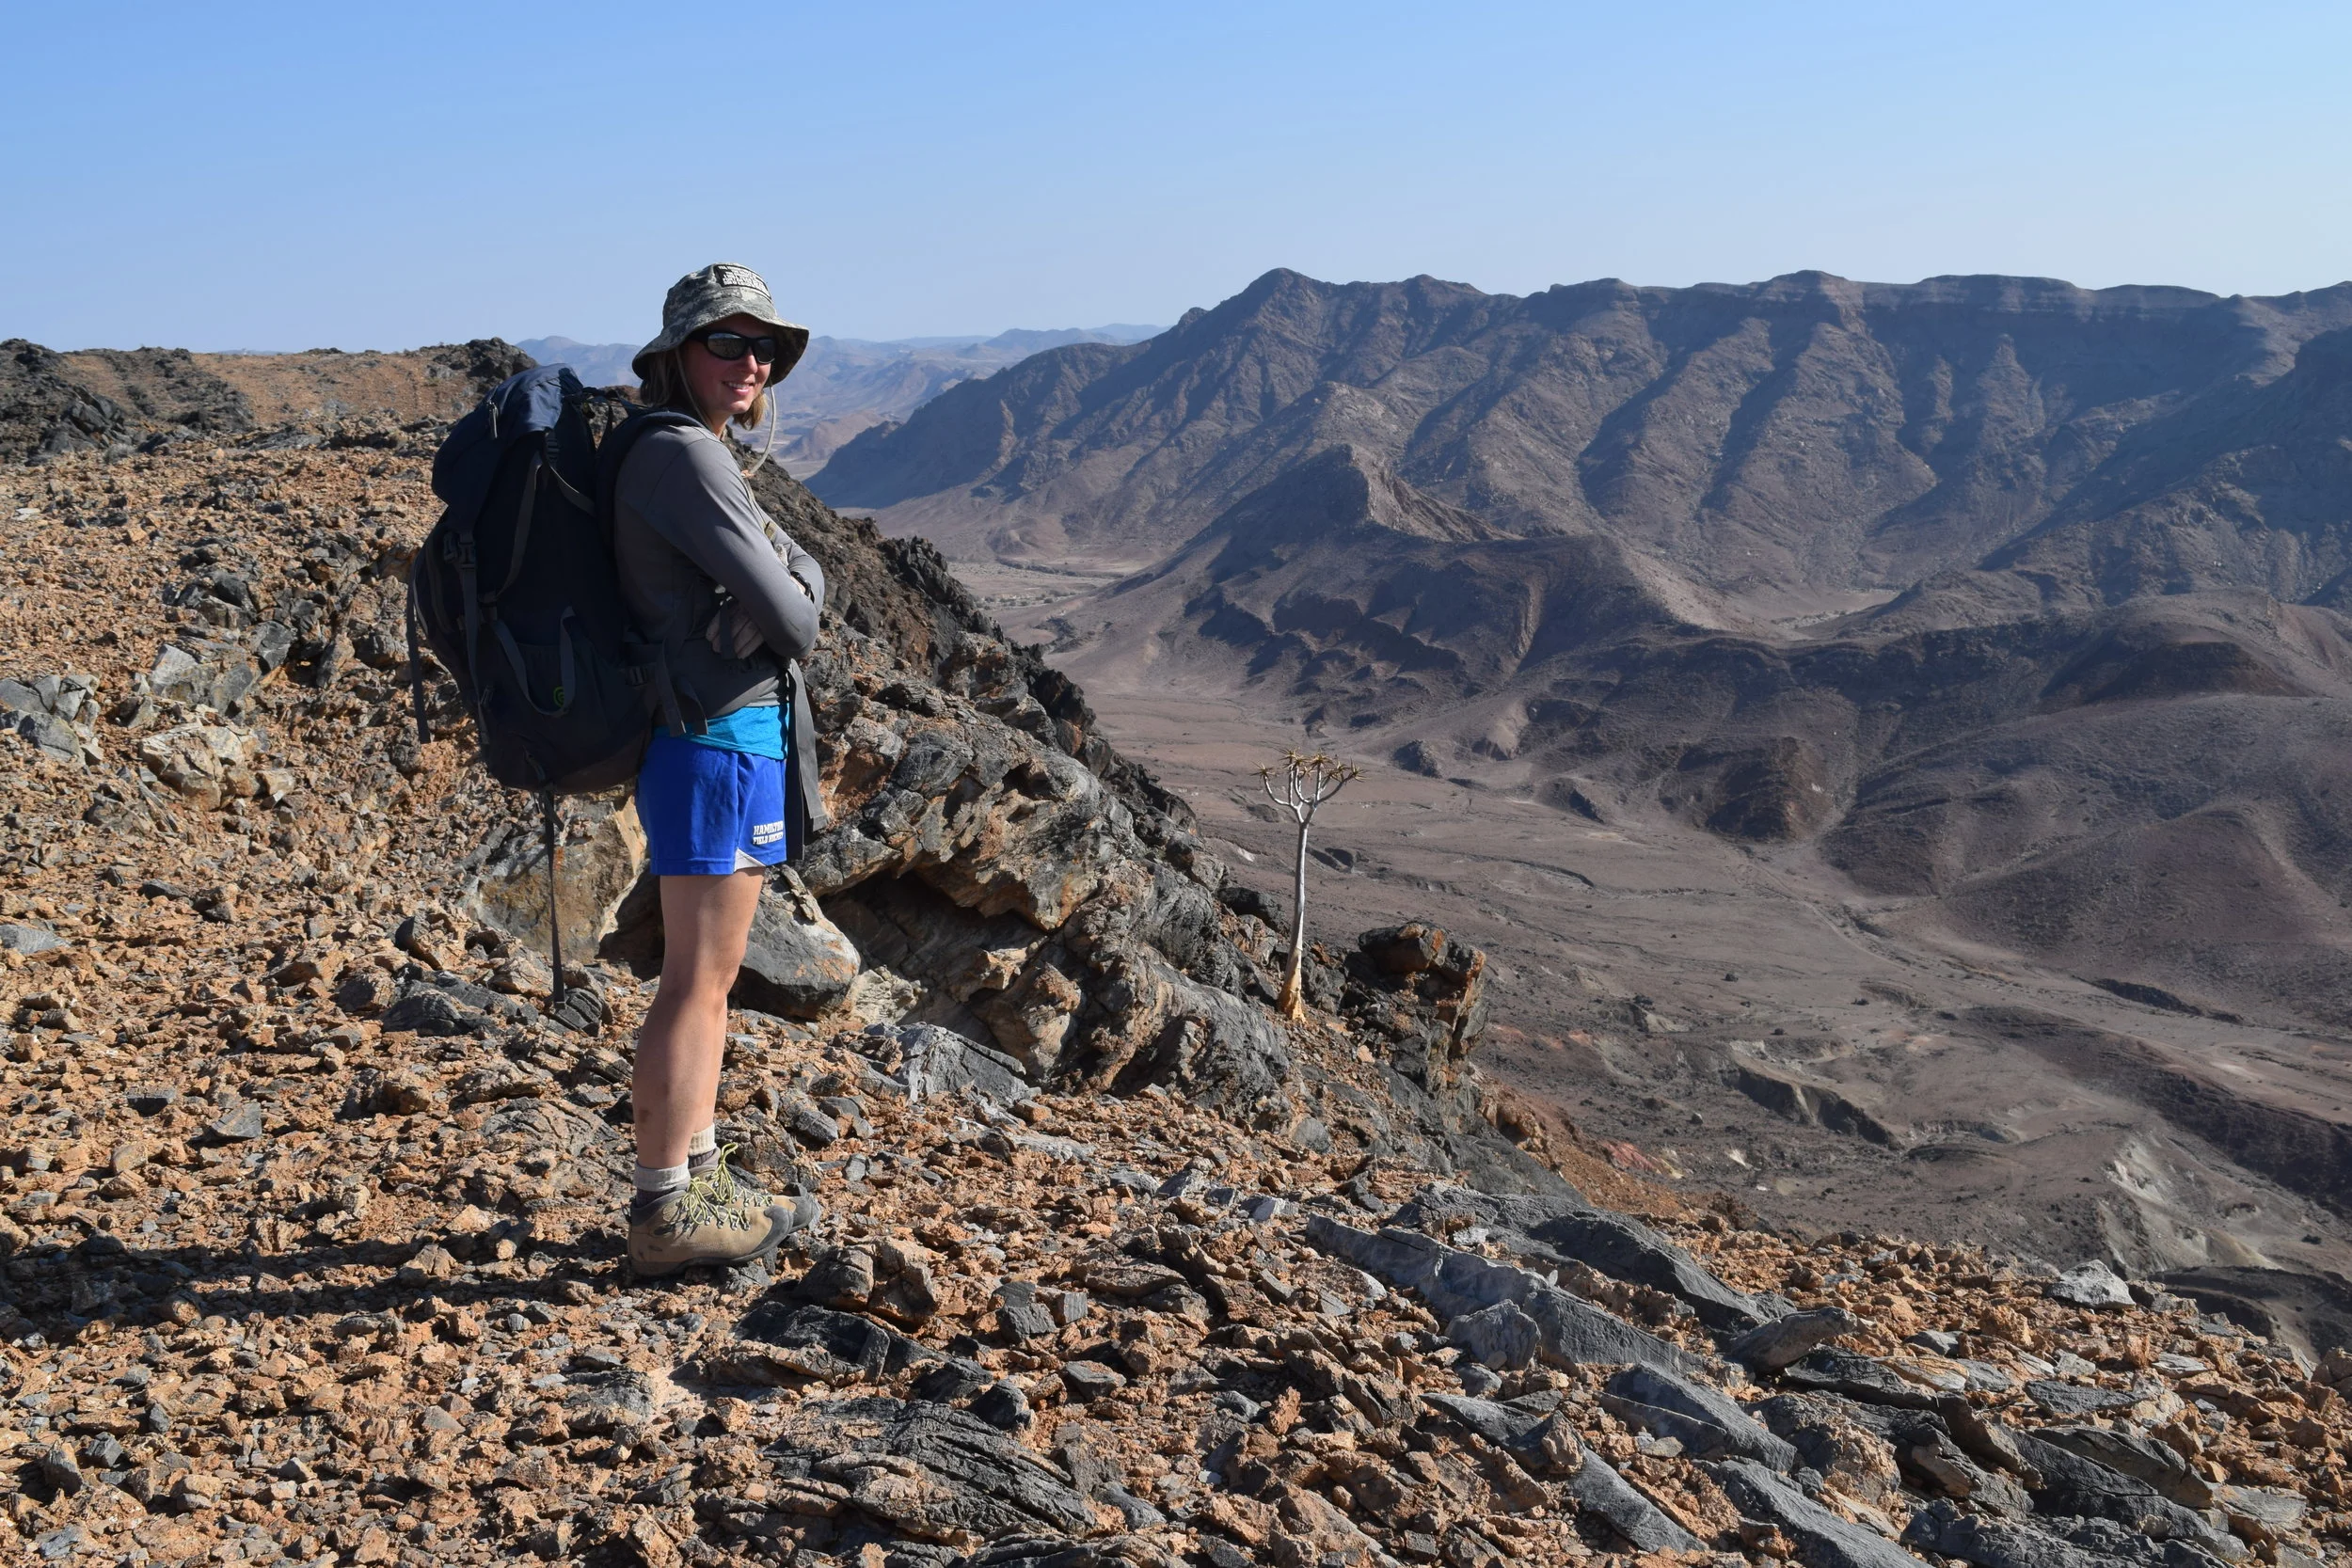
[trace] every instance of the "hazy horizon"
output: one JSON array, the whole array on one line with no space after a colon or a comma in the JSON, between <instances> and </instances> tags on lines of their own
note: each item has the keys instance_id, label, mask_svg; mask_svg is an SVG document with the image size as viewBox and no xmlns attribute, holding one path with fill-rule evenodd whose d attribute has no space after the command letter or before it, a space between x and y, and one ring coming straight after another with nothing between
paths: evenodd
<instances>
[{"instance_id":1,"label":"hazy horizon","mask_svg":"<svg viewBox=\"0 0 2352 1568\"><path fill-rule=\"evenodd\" d=\"M1136 323L1115 322L1082 327L1006 327L989 331L941 334L892 340L853 339L838 334L812 333L812 341L829 338L835 341L871 347L920 347L973 341L984 342L1016 332L1045 333L1066 332L1135 333L1135 341L1167 329ZM185 348L198 353L260 356L313 352L393 353L465 340L443 337L415 343L394 345L310 343L297 347L250 347L201 348L181 343L131 343L40 344L59 353L71 353ZM516 346L560 341L581 348L614 348L641 343L639 339L595 341L562 333L541 332L517 335L501 332L491 335Z\"/></svg>"},{"instance_id":2,"label":"hazy horizon","mask_svg":"<svg viewBox=\"0 0 2352 1568\"><path fill-rule=\"evenodd\" d=\"M811 341L826 340L862 347L925 347L991 341L1016 333L1044 334L1080 332L1127 335L1118 341L1139 341L1168 330L1181 311L1160 325L1113 321L1089 326L1036 327L1016 325L988 330L931 333L882 340L813 329ZM181 342L119 342L66 344L27 339L60 354L149 349L184 349L198 353L261 356L311 352L394 353L467 341L469 335L443 335L404 343L317 343L279 347L235 346L214 348ZM2194 288L2162 279L2141 279L2100 285L2034 274L1930 274L1911 279L1854 277L1825 268L1793 268L1773 277L1820 271L1851 282L1878 286L1911 286L1947 277L1995 276L2051 282L2091 290L2128 288ZM1742 287L1767 282L1772 278L1701 278L1687 284L1656 284L1641 279L1608 277L1563 278L1523 291L1481 290L1487 293L1523 296L1557 287L1613 281L1638 287ZM640 343L642 336L598 340L548 331L517 335L503 331L470 335L496 338L516 346L562 341L581 348L610 349ZM2273 291L2199 291L2217 297L2274 297L2311 293L2352 282L2351 275ZM1252 274L1222 296L1197 302L1200 308L1212 308L1237 293L1269 271L1280 270L1279 263ZM1433 274L1424 272L1382 278L1318 278L1325 283L1390 283ZM1466 279L1438 278L1442 282L1476 284ZM26 337L0 327L0 336Z\"/></svg>"}]
</instances>

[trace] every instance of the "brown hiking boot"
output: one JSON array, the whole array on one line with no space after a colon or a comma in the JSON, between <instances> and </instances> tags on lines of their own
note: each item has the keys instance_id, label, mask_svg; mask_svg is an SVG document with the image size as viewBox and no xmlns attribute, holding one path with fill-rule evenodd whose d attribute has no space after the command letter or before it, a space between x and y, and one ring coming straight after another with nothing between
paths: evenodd
<instances>
[{"instance_id":1,"label":"brown hiking boot","mask_svg":"<svg viewBox=\"0 0 2352 1568\"><path fill-rule=\"evenodd\" d=\"M628 1227L628 1252L633 1270L641 1276L664 1276L698 1264L737 1265L754 1259L770 1259L786 1237L816 1225L821 1212L813 1197L780 1200L736 1180L723 1154L717 1163L691 1180L687 1187L642 1209L632 1204Z\"/></svg>"}]
</instances>

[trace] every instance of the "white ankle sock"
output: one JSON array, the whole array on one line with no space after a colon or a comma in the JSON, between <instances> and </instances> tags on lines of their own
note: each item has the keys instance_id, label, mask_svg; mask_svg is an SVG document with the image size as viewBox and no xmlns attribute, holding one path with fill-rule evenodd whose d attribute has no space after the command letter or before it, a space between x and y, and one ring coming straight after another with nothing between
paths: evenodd
<instances>
[{"instance_id":1,"label":"white ankle sock","mask_svg":"<svg viewBox=\"0 0 2352 1568\"><path fill-rule=\"evenodd\" d=\"M660 1197L683 1189L688 1185L691 1178L690 1165L682 1164L675 1166L652 1167L637 1164L633 1172L633 1183L638 1195L646 1197Z\"/></svg>"},{"instance_id":2,"label":"white ankle sock","mask_svg":"<svg viewBox=\"0 0 2352 1568\"><path fill-rule=\"evenodd\" d=\"M690 1159L695 1155L715 1153L717 1147L715 1122L696 1132L690 1140L688 1151Z\"/></svg>"}]
</instances>

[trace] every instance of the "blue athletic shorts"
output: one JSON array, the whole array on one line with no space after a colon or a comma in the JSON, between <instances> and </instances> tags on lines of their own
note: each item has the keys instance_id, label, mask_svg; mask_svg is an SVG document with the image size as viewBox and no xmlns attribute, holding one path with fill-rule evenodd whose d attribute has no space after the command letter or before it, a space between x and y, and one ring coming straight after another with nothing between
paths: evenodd
<instances>
[{"instance_id":1,"label":"blue athletic shorts","mask_svg":"<svg viewBox=\"0 0 2352 1568\"><path fill-rule=\"evenodd\" d=\"M658 733L650 740L638 778L636 807L648 843L650 869L656 876L706 876L776 864L787 859L785 764L781 760L729 751Z\"/></svg>"}]
</instances>

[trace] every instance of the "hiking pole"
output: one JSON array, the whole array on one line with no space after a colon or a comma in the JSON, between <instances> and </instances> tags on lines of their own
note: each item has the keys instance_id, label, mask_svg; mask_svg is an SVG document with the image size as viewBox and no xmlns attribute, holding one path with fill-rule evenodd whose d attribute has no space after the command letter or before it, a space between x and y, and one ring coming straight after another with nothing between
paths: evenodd
<instances>
[{"instance_id":1,"label":"hiking pole","mask_svg":"<svg viewBox=\"0 0 2352 1568\"><path fill-rule=\"evenodd\" d=\"M564 971L558 904L558 895L561 848L557 829L555 799L551 789L542 789L541 794L544 841L548 855L550 957L553 977L550 1009L560 1008L565 1001L566 991Z\"/></svg>"}]
</instances>

